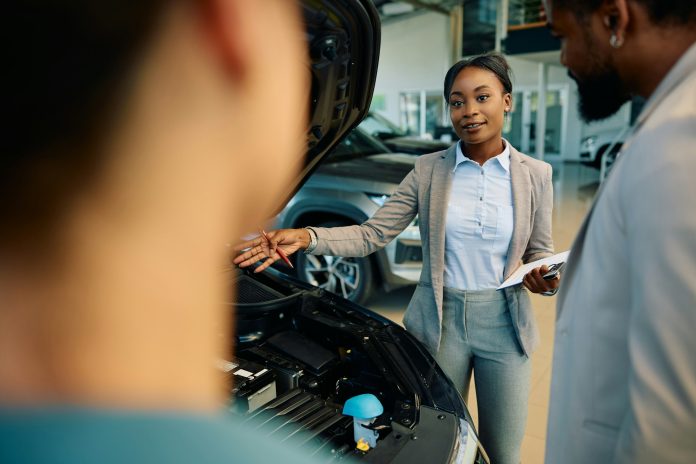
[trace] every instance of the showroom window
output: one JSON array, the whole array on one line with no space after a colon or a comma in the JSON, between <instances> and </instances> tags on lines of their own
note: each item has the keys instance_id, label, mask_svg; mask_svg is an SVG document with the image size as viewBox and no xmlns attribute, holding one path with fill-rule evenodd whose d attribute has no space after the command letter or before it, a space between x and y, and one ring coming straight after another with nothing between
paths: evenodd
<instances>
[{"instance_id":1,"label":"showroom window","mask_svg":"<svg viewBox=\"0 0 696 464\"><path fill-rule=\"evenodd\" d=\"M461 52L462 56L468 56L483 53L494 49L496 41L496 25L498 0L463 0L462 5L464 10L463 21L462 49Z\"/></svg>"},{"instance_id":2,"label":"showroom window","mask_svg":"<svg viewBox=\"0 0 696 464\"><path fill-rule=\"evenodd\" d=\"M538 91L534 88L519 88L513 95L513 106L503 130L503 136L524 153L535 153L536 147L536 132L535 128L537 109L539 105ZM546 96L546 129L544 145L544 155L559 156L565 143L565 129L568 116L567 98L568 90L566 85L561 86L550 86Z\"/></svg>"},{"instance_id":3,"label":"showroom window","mask_svg":"<svg viewBox=\"0 0 696 464\"><path fill-rule=\"evenodd\" d=\"M446 141L452 141L452 135L446 106L440 90L432 91L421 90L415 91L401 92L399 96L400 126L411 135L418 135L424 138L431 139L440 139Z\"/></svg>"}]
</instances>

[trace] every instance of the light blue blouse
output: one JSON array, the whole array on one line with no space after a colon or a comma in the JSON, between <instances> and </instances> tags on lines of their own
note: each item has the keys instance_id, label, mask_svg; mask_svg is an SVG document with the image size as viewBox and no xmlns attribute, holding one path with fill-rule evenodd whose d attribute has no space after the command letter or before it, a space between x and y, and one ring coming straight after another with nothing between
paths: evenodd
<instances>
[{"instance_id":1,"label":"light blue blouse","mask_svg":"<svg viewBox=\"0 0 696 464\"><path fill-rule=\"evenodd\" d=\"M445 268L444 283L446 287L468 290L496 289L503 281L506 258L513 231L513 205L510 169L510 154L509 145L506 140L504 152L485 162L483 166L466 157L461 150L461 143L457 144L456 161L447 211L445 237Z\"/></svg>"}]
</instances>

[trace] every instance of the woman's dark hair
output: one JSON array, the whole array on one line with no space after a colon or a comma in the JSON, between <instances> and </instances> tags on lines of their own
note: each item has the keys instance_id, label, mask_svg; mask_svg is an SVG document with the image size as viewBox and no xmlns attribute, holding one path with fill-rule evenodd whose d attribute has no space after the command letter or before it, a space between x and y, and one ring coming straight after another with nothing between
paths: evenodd
<instances>
[{"instance_id":1,"label":"woman's dark hair","mask_svg":"<svg viewBox=\"0 0 696 464\"><path fill-rule=\"evenodd\" d=\"M2 93L4 124L0 157L0 214L3 218L0 230L0 246L8 246L7 239L26 239L27 234L51 235L72 195L82 190L93 177L100 164L97 148L115 118L126 91L132 66L156 29L164 6L173 0L11 0L3 5L2 32L5 54Z\"/></svg>"},{"instance_id":2,"label":"woman's dark hair","mask_svg":"<svg viewBox=\"0 0 696 464\"><path fill-rule=\"evenodd\" d=\"M444 99L449 102L449 96L454 82L458 74L464 69L470 67L475 67L487 70L493 73L502 84L505 93L512 93L511 69L505 58L499 53L492 52L459 61L450 68L445 77L444 82Z\"/></svg>"}]
</instances>

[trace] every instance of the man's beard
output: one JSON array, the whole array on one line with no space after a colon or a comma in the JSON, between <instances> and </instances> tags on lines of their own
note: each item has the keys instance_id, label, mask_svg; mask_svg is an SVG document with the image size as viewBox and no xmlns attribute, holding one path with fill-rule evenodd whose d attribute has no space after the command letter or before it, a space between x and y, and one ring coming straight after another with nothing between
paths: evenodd
<instances>
[{"instance_id":1,"label":"man's beard","mask_svg":"<svg viewBox=\"0 0 696 464\"><path fill-rule=\"evenodd\" d=\"M568 72L569 76L576 81L579 95L578 109L583 120L589 122L604 119L616 113L624 103L630 100L630 94L625 90L624 85L616 71L606 63L600 64L596 58L592 73L580 77Z\"/></svg>"}]
</instances>

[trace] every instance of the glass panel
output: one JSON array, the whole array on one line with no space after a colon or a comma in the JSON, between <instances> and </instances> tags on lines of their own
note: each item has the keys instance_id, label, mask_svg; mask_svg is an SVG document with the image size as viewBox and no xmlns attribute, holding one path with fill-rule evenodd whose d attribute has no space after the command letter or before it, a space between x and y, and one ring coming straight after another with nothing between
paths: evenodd
<instances>
[{"instance_id":1,"label":"glass panel","mask_svg":"<svg viewBox=\"0 0 696 464\"><path fill-rule=\"evenodd\" d=\"M400 118L402 127L405 127L409 134L419 134L420 116L420 92L405 92L400 94Z\"/></svg>"},{"instance_id":2,"label":"glass panel","mask_svg":"<svg viewBox=\"0 0 696 464\"><path fill-rule=\"evenodd\" d=\"M546 128L544 142L544 152L547 154L559 154L561 141L563 107L561 99L561 92L556 90L546 92ZM532 92L530 100L530 110L529 141L530 139L529 153L536 153L536 125L537 109L539 105L538 92Z\"/></svg>"},{"instance_id":3,"label":"glass panel","mask_svg":"<svg viewBox=\"0 0 696 464\"><path fill-rule=\"evenodd\" d=\"M545 147L545 153L550 154L560 154L561 148L561 136L563 120L563 108L562 95L560 91L548 91L546 105L546 124Z\"/></svg>"},{"instance_id":4,"label":"glass panel","mask_svg":"<svg viewBox=\"0 0 696 464\"><path fill-rule=\"evenodd\" d=\"M449 121L445 121L443 116L445 108L444 105L444 99L442 95L438 93L430 93L426 95L426 138L437 138L441 135L439 133L441 127L449 124Z\"/></svg>"},{"instance_id":5,"label":"glass panel","mask_svg":"<svg viewBox=\"0 0 696 464\"><path fill-rule=\"evenodd\" d=\"M508 26L518 26L532 23L536 23L547 20L546 19L542 0L509 0Z\"/></svg>"},{"instance_id":6,"label":"glass panel","mask_svg":"<svg viewBox=\"0 0 696 464\"><path fill-rule=\"evenodd\" d=\"M529 154L533 156L536 151L536 119L538 103L538 92L531 92L529 101L530 103L530 112L529 137Z\"/></svg>"},{"instance_id":7,"label":"glass panel","mask_svg":"<svg viewBox=\"0 0 696 464\"><path fill-rule=\"evenodd\" d=\"M496 29L496 12L498 0L463 0L462 5L464 10L463 21L463 38L462 55L466 56L478 54L495 49Z\"/></svg>"},{"instance_id":8,"label":"glass panel","mask_svg":"<svg viewBox=\"0 0 696 464\"><path fill-rule=\"evenodd\" d=\"M523 94L520 92L513 92L513 98L512 109L509 113L503 128L503 136L515 147L522 150L522 138L523 116Z\"/></svg>"}]
</instances>

